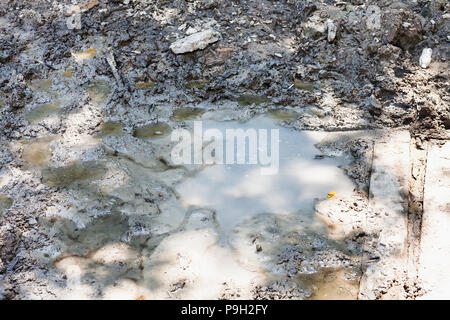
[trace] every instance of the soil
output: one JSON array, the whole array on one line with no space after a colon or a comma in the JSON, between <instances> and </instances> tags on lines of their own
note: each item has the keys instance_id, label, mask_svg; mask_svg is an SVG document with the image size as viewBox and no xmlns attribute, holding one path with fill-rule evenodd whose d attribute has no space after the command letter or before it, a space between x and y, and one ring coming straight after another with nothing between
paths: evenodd
<instances>
[{"instance_id":1,"label":"soil","mask_svg":"<svg viewBox=\"0 0 450 320\"><path fill-rule=\"evenodd\" d=\"M355 0L340 1L258 0L227 1L209 0L112 0L58 1L5 0L0 3L0 299L125 298L301 299L338 298L362 298L359 286L367 262L379 259L377 233L364 228L364 220L373 213L368 205L374 143L383 132L408 131L411 137L411 169L407 215L409 264L400 294L391 296L380 283L375 298L416 298L423 294L417 269L428 142L443 143L449 140L450 120L449 66L450 46L450 3L444 0L377 1L375 9L371 1ZM316 141L317 158L347 159L341 168L356 185L350 196L318 200L315 213L325 228L325 233L303 228L294 216L280 218L269 213L237 225L229 241L234 250L220 244L217 225L213 211L185 212L180 206L176 187L184 178L194 176L199 168L174 165L170 159L170 130L190 127L189 120L246 121L258 115L268 115L288 129L321 132L321 138ZM169 47L176 41L209 28L217 32L219 39L202 49L176 55ZM201 267L194 248L180 246L190 238L211 260L210 268L220 268L220 254L234 261L223 274L221 285L212 285L216 278ZM418 64L424 48L432 48L432 63L425 69ZM336 27L336 38L330 38L327 27L330 20ZM347 213L344 218L335 212Z\"/></svg>"}]
</instances>

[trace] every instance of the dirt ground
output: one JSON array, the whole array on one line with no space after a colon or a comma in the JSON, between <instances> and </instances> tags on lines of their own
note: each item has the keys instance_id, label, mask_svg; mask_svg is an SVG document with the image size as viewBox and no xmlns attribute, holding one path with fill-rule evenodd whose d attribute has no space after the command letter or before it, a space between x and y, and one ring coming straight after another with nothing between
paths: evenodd
<instances>
[{"instance_id":1,"label":"dirt ground","mask_svg":"<svg viewBox=\"0 0 450 320\"><path fill-rule=\"evenodd\" d=\"M259 0L237 1L207 0L87 0L83 1L3 0L0 4L0 299L126 298L301 299L339 298L356 299L417 299L427 294L427 287L421 284L421 234L428 148L448 143L450 126L449 60L450 52L450 2L443 0L367 1L357 0L339 1ZM270 115L284 127L321 133L316 145L322 157L348 160L341 168L356 186L351 195L318 202L314 214L327 227L324 234L302 228L294 216L279 218L269 213L237 225L229 241L233 250L219 244L217 222L212 211L181 211L174 187L197 169L174 166L170 159L171 144L167 136L173 129L191 126L187 120L202 119L246 121L258 115ZM373 158L379 150L398 151L397 160L406 164L393 173L399 199L393 199L402 215L405 246L381 229L394 206L378 206L374 172L384 164ZM191 45L192 52L174 52L173 43L207 30L213 32L212 38ZM432 48L431 63L421 67L423 49ZM399 148L385 149L379 144L391 137ZM397 249L401 251L401 271L391 267L399 262L391 257ZM230 262L222 271L219 256L228 257ZM376 262L387 267L381 276ZM209 272L216 268L221 277ZM193 246L180 246L191 241Z\"/></svg>"}]
</instances>

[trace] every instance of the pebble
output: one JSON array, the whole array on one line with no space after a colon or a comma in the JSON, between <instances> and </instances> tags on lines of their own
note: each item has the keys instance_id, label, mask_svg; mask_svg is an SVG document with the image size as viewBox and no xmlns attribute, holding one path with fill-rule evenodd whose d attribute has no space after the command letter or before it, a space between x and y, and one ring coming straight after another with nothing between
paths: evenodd
<instances>
[{"instance_id":1,"label":"pebble","mask_svg":"<svg viewBox=\"0 0 450 320\"><path fill-rule=\"evenodd\" d=\"M333 22L332 20L328 20L327 27L328 31L328 35L327 39L329 43L333 42L336 36L337 31L337 27Z\"/></svg>"},{"instance_id":2,"label":"pebble","mask_svg":"<svg viewBox=\"0 0 450 320\"><path fill-rule=\"evenodd\" d=\"M420 66L423 68L427 68L431 62L432 50L431 48L424 48L420 57L419 62Z\"/></svg>"},{"instance_id":3,"label":"pebble","mask_svg":"<svg viewBox=\"0 0 450 320\"><path fill-rule=\"evenodd\" d=\"M66 19L66 24L68 29L73 30L73 29L80 30L81 28L81 14L79 13L77 13L71 16Z\"/></svg>"},{"instance_id":4,"label":"pebble","mask_svg":"<svg viewBox=\"0 0 450 320\"><path fill-rule=\"evenodd\" d=\"M203 49L207 47L208 45L218 41L220 39L218 33L212 29L208 29L200 32L195 33L189 36L182 39L178 40L171 44L170 48L174 54L181 54L194 51Z\"/></svg>"}]
</instances>

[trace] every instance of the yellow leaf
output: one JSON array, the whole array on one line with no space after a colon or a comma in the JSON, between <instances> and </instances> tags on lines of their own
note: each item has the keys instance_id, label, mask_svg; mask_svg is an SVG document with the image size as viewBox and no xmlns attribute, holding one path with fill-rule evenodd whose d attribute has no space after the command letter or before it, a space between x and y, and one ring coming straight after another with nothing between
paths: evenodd
<instances>
[{"instance_id":1,"label":"yellow leaf","mask_svg":"<svg viewBox=\"0 0 450 320\"><path fill-rule=\"evenodd\" d=\"M336 192L334 191L332 191L327 194L327 198L330 198L336 195Z\"/></svg>"}]
</instances>

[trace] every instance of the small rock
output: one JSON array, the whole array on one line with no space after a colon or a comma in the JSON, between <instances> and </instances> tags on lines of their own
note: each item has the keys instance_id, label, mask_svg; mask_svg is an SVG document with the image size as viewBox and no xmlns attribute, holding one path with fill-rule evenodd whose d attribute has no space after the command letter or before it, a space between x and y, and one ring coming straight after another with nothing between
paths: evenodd
<instances>
[{"instance_id":1,"label":"small rock","mask_svg":"<svg viewBox=\"0 0 450 320\"><path fill-rule=\"evenodd\" d=\"M82 14L78 13L67 18L66 21L67 28L71 30L75 29L80 30L81 28L81 15Z\"/></svg>"},{"instance_id":2,"label":"small rock","mask_svg":"<svg viewBox=\"0 0 450 320\"><path fill-rule=\"evenodd\" d=\"M431 48L424 48L420 57L419 63L422 68L427 68L431 62L432 50Z\"/></svg>"},{"instance_id":3,"label":"small rock","mask_svg":"<svg viewBox=\"0 0 450 320\"><path fill-rule=\"evenodd\" d=\"M198 32L198 30L192 27L190 27L186 30L186 34L189 35L191 35Z\"/></svg>"},{"instance_id":4,"label":"small rock","mask_svg":"<svg viewBox=\"0 0 450 320\"><path fill-rule=\"evenodd\" d=\"M203 49L207 47L208 45L218 41L219 39L219 34L215 31L211 29L195 33L185 38L175 41L169 48L176 54L181 54L194 51Z\"/></svg>"},{"instance_id":5,"label":"small rock","mask_svg":"<svg viewBox=\"0 0 450 320\"><path fill-rule=\"evenodd\" d=\"M332 20L328 20L327 26L328 30L328 42L333 42L336 36L337 31L337 27L333 22Z\"/></svg>"},{"instance_id":6,"label":"small rock","mask_svg":"<svg viewBox=\"0 0 450 320\"><path fill-rule=\"evenodd\" d=\"M326 31L327 26L326 25L321 18L317 15L313 15L310 19L309 17L308 22L302 23L302 27L304 34L306 37L310 37L314 39L316 39L322 36Z\"/></svg>"},{"instance_id":7,"label":"small rock","mask_svg":"<svg viewBox=\"0 0 450 320\"><path fill-rule=\"evenodd\" d=\"M256 250L257 252L261 252L262 250L262 249L261 245L257 244L256 246Z\"/></svg>"},{"instance_id":8,"label":"small rock","mask_svg":"<svg viewBox=\"0 0 450 320\"><path fill-rule=\"evenodd\" d=\"M366 14L367 17L366 24L367 29L371 30L375 30L380 29L381 25L381 9L376 5L370 5L367 7Z\"/></svg>"}]
</instances>

